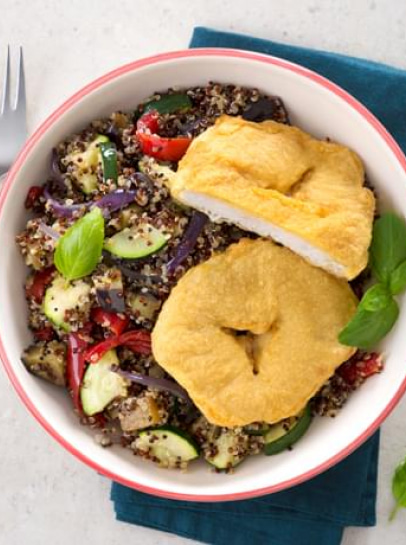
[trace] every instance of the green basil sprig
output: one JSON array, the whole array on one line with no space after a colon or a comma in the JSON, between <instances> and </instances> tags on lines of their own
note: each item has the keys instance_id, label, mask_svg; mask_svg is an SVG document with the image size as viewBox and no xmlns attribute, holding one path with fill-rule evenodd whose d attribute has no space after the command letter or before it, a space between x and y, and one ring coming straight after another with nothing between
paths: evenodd
<instances>
[{"instance_id":1,"label":"green basil sprig","mask_svg":"<svg viewBox=\"0 0 406 545\"><path fill-rule=\"evenodd\" d=\"M102 253L104 237L104 220L100 208L94 207L91 211L73 224L58 241L54 257L55 266L62 275L69 280L77 279L88 275L94 270L98 263Z\"/></svg>"},{"instance_id":2,"label":"green basil sprig","mask_svg":"<svg viewBox=\"0 0 406 545\"><path fill-rule=\"evenodd\" d=\"M396 501L396 504L388 520L393 520L400 507L401 508L406 508L406 457L403 462L399 464L394 473L392 480L392 492L394 497Z\"/></svg>"},{"instance_id":3,"label":"green basil sprig","mask_svg":"<svg viewBox=\"0 0 406 545\"><path fill-rule=\"evenodd\" d=\"M380 282L388 283L393 272L402 262L406 260L406 224L404 220L393 213L384 213L374 224L372 241L370 249L370 261L373 273Z\"/></svg>"},{"instance_id":4,"label":"green basil sprig","mask_svg":"<svg viewBox=\"0 0 406 545\"><path fill-rule=\"evenodd\" d=\"M399 307L394 297L406 289L406 222L393 213L384 213L374 224L372 241L370 249L370 262L372 271L378 282L366 291L359 304L356 313L352 319L340 333L338 338L341 343L346 345L364 349L370 349L376 344L391 330L399 315Z\"/></svg>"},{"instance_id":5,"label":"green basil sprig","mask_svg":"<svg viewBox=\"0 0 406 545\"><path fill-rule=\"evenodd\" d=\"M406 289L406 261L404 261L393 271L390 277L389 283L389 287L392 294L396 295L402 292Z\"/></svg>"}]
</instances>

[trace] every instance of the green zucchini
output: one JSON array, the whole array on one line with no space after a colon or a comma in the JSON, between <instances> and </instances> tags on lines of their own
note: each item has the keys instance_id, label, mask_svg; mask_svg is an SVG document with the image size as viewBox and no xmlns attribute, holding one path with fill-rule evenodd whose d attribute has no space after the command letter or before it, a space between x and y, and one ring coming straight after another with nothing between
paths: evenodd
<instances>
[{"instance_id":1,"label":"green zucchini","mask_svg":"<svg viewBox=\"0 0 406 545\"><path fill-rule=\"evenodd\" d=\"M100 159L100 145L109 142L109 137L102 135L98 135L93 141L89 143L84 151L75 151L67 155L62 159L62 163L66 166L70 165L70 172L77 186L86 194L92 193L97 187L97 169Z\"/></svg>"},{"instance_id":2,"label":"green zucchini","mask_svg":"<svg viewBox=\"0 0 406 545\"><path fill-rule=\"evenodd\" d=\"M206 461L219 470L229 469L238 465L246 456L238 453L240 445L240 437L232 430L225 430L216 438L210 441L215 447L216 452L213 456L210 451L205 456Z\"/></svg>"},{"instance_id":3,"label":"green zucchini","mask_svg":"<svg viewBox=\"0 0 406 545\"><path fill-rule=\"evenodd\" d=\"M263 436L269 431L270 427L270 425L265 423L263 423L259 425L248 425L244 427L244 432L252 436Z\"/></svg>"},{"instance_id":4,"label":"green zucchini","mask_svg":"<svg viewBox=\"0 0 406 545\"><path fill-rule=\"evenodd\" d=\"M157 313L161 305L161 302L151 294L138 292L139 293L130 293L127 297L127 303L130 309L131 314L136 318L149 320L153 320Z\"/></svg>"},{"instance_id":5,"label":"green zucchini","mask_svg":"<svg viewBox=\"0 0 406 545\"><path fill-rule=\"evenodd\" d=\"M193 105L191 100L187 94L181 93L175 93L161 96L161 98L147 102L144 108L143 113L154 110L161 114L165 114L172 113L180 111L186 111L192 108Z\"/></svg>"},{"instance_id":6,"label":"green zucchini","mask_svg":"<svg viewBox=\"0 0 406 545\"><path fill-rule=\"evenodd\" d=\"M66 311L72 310L76 309L89 302L89 296L91 289L90 285L81 280L77 280L71 283L61 276L57 276L53 281L46 291L43 304L43 310L46 316L57 326L66 331L70 331L70 325L65 320L65 315Z\"/></svg>"},{"instance_id":7,"label":"green zucchini","mask_svg":"<svg viewBox=\"0 0 406 545\"><path fill-rule=\"evenodd\" d=\"M89 364L85 372L80 390L80 397L84 413L89 416L99 413L105 409L115 398L127 396L127 381L117 373L111 370L111 365L118 365L119 363L115 350L109 350L97 363Z\"/></svg>"},{"instance_id":8,"label":"green zucchini","mask_svg":"<svg viewBox=\"0 0 406 545\"><path fill-rule=\"evenodd\" d=\"M165 426L158 428L142 431L135 440L135 448L142 454L147 454L151 455L157 460L159 464L165 467L174 467L180 462L188 462L199 457L199 448L190 435L172 426Z\"/></svg>"},{"instance_id":9,"label":"green zucchini","mask_svg":"<svg viewBox=\"0 0 406 545\"><path fill-rule=\"evenodd\" d=\"M146 257L156 252L166 245L170 235L158 229L147 223L130 228L126 228L105 241L104 248L111 253L121 258L134 259Z\"/></svg>"},{"instance_id":10,"label":"green zucchini","mask_svg":"<svg viewBox=\"0 0 406 545\"><path fill-rule=\"evenodd\" d=\"M118 174L117 151L115 145L111 142L100 142L99 146L101 154L103 170L103 175L104 181L111 180L116 183L118 179Z\"/></svg>"},{"instance_id":11,"label":"green zucchini","mask_svg":"<svg viewBox=\"0 0 406 545\"><path fill-rule=\"evenodd\" d=\"M271 426L269 430L264 437L265 441L264 452L267 455L272 455L277 454L287 449L299 440L305 433L309 427L312 419L310 405L307 405L303 412L299 416L288 418Z\"/></svg>"}]
</instances>

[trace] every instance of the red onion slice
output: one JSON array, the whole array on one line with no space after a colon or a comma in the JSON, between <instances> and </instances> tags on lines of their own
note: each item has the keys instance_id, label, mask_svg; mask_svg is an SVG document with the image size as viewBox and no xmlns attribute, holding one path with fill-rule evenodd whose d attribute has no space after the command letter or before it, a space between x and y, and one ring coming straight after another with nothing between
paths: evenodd
<instances>
[{"instance_id":1,"label":"red onion slice","mask_svg":"<svg viewBox=\"0 0 406 545\"><path fill-rule=\"evenodd\" d=\"M54 240L58 240L60 238L60 234L55 230L49 226L42 222L39 225L39 229L46 235L52 239Z\"/></svg>"},{"instance_id":2,"label":"red onion slice","mask_svg":"<svg viewBox=\"0 0 406 545\"><path fill-rule=\"evenodd\" d=\"M161 390L167 391L183 399L188 402L191 402L190 398L186 391L181 386L174 382L170 380L151 377L136 373L114 368L113 370L125 378L133 382L149 387L155 388Z\"/></svg>"},{"instance_id":3,"label":"red onion slice","mask_svg":"<svg viewBox=\"0 0 406 545\"><path fill-rule=\"evenodd\" d=\"M120 189L108 194L96 201L90 201L85 203L68 205L61 203L50 194L49 189L45 186L43 194L56 216L61 217L72 217L74 213L84 208L88 209L93 206L97 206L107 213L115 212L130 204L135 200L136 192L131 190L127 191Z\"/></svg>"},{"instance_id":4,"label":"red onion slice","mask_svg":"<svg viewBox=\"0 0 406 545\"><path fill-rule=\"evenodd\" d=\"M192 216L188 226L180 243L177 247L173 258L168 262L167 269L168 274L173 275L178 266L179 267L192 251L202 231L209 219L207 215L199 211L195 211Z\"/></svg>"}]
</instances>

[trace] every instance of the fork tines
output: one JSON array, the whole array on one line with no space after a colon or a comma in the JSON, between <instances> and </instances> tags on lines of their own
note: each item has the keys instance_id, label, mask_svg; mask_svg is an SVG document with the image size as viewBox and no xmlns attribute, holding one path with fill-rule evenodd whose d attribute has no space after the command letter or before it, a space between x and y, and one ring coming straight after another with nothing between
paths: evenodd
<instances>
[{"instance_id":1,"label":"fork tines","mask_svg":"<svg viewBox=\"0 0 406 545\"><path fill-rule=\"evenodd\" d=\"M0 110L0 115L5 114L9 109L17 110L25 109L25 81L24 72L23 51L21 45L19 48L18 71L14 104L13 109L11 106L10 77L10 46L7 46L6 60L5 67L5 72L3 84L2 98Z\"/></svg>"}]
</instances>

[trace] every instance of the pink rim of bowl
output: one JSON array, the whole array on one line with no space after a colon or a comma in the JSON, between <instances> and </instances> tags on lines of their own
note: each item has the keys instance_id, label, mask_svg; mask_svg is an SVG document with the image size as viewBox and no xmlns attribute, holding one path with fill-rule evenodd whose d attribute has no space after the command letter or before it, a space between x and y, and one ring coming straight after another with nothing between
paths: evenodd
<instances>
[{"instance_id":1,"label":"pink rim of bowl","mask_svg":"<svg viewBox=\"0 0 406 545\"><path fill-rule=\"evenodd\" d=\"M166 61L188 57L215 56L240 58L274 65L306 77L322 86L342 99L366 120L387 144L406 173L406 158L395 140L369 110L344 90L324 77L303 67L279 58L238 50L215 48L203 48L164 53L127 64L110 72L87 85L67 100L52 114L48 117L27 141L10 170L0 196L0 214L4 205L8 191L27 155L32 148L53 123L71 107L85 96L113 79L143 67ZM406 378L402 383L395 395L377 419L355 440L340 452L312 470L294 478L272 486L247 491L241 493L218 495L199 495L172 493L149 487L123 478L95 463L63 438L48 422L31 401L18 379L8 358L0 337L0 357L11 382L26 407L51 436L76 457L100 473L117 482L145 493L161 497L178 500L209 502L240 500L277 492L299 484L314 477L328 469L346 457L364 443L378 428L395 407L406 390Z\"/></svg>"}]
</instances>

